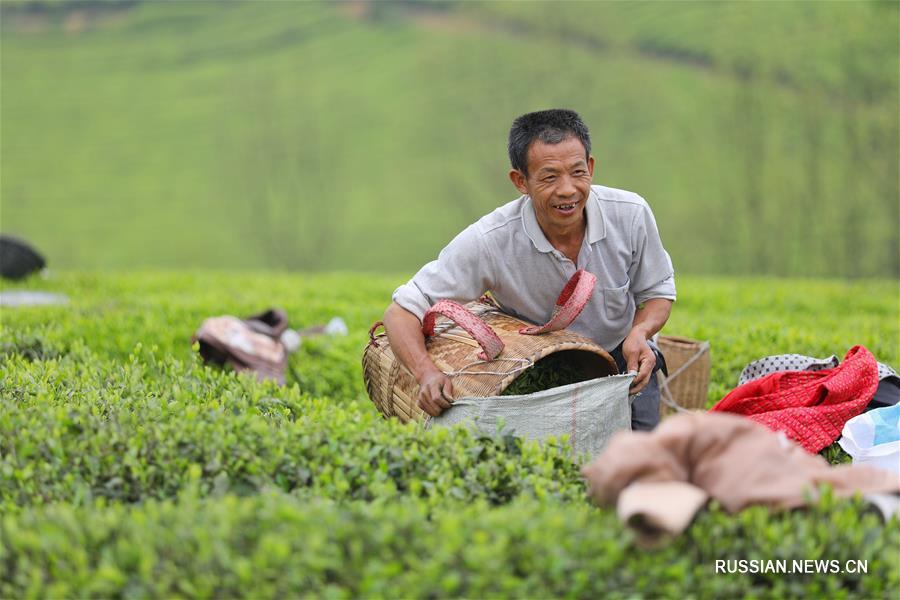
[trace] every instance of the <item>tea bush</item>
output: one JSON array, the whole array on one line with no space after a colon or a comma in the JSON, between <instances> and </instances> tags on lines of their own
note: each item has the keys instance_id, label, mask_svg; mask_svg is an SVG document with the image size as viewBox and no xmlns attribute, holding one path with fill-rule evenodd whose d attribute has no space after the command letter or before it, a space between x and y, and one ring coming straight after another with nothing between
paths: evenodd
<instances>
[{"instance_id":1,"label":"tea bush","mask_svg":"<svg viewBox=\"0 0 900 600\"><path fill-rule=\"evenodd\" d=\"M399 277L246 273L143 273L106 275L65 274L2 287L40 289L68 294L70 305L3 310L0 334L0 597L208 597L308 595L330 597L563 596L883 597L900 585L899 522L881 523L858 503L826 499L810 510L778 514L755 508L731 517L715 508L701 515L686 533L659 551L640 550L612 511L593 508L586 500L578 466L566 443L527 444L508 435L480 436L463 429L426 429L383 419L364 395L359 361L370 323L379 318ZM764 355L787 352L842 356L851 345L866 344L880 360L896 365L900 353L895 282L831 282L681 278L679 299L666 332L712 341L711 403L732 388L743 365ZM223 314L248 315L272 305L285 307L295 328L343 317L351 330L347 337L308 339L290 360L298 376L284 388L202 365L189 339L205 317ZM715 559L868 560L869 574L715 574ZM844 458L832 447L831 461Z\"/></svg>"},{"instance_id":2,"label":"tea bush","mask_svg":"<svg viewBox=\"0 0 900 600\"><path fill-rule=\"evenodd\" d=\"M695 597L883 597L900 584L896 562L900 548L900 521L883 527L876 516L863 513L861 504L825 500L808 511L771 515L763 508L752 508L733 518L715 508L699 516L688 533L660 551L639 550L612 513L580 505L558 505L522 499L496 509L481 501L464 504L452 502L430 511L420 502L408 500L337 504L322 500L305 502L280 494L261 494L246 498L230 495L202 500L190 492L179 498L138 505L50 506L30 509L0 522L0 597L295 597L299 595L334 598L537 597L563 598ZM716 560L837 560L843 571L847 560L866 561L867 573L726 575L715 573Z\"/></svg>"},{"instance_id":3,"label":"tea bush","mask_svg":"<svg viewBox=\"0 0 900 600\"><path fill-rule=\"evenodd\" d=\"M140 348L123 363L100 359L77 342L65 358L34 362L23 357L8 359L3 366L0 405L0 503L10 510L17 506L56 501L82 502L97 497L132 502L174 496L196 472L204 493L235 491L244 495L271 487L334 498L377 499L406 494L438 500L445 496L461 500L485 499L498 505L525 491L540 498L575 499L584 495L568 446L524 444L513 436L479 437L465 429L428 432L417 425L385 420L367 405L341 404L301 393L297 385L286 388L204 368L198 361L188 365L169 357L160 358Z\"/></svg>"}]
</instances>

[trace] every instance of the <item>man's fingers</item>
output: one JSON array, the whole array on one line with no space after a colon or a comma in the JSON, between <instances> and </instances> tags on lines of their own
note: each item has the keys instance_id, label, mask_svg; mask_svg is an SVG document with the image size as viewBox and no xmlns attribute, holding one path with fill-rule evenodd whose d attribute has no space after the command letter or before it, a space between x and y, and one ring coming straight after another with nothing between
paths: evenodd
<instances>
[{"instance_id":1,"label":"man's fingers","mask_svg":"<svg viewBox=\"0 0 900 600\"><path fill-rule=\"evenodd\" d=\"M432 384L427 384L420 389L418 401L421 408L427 413L432 416L437 416L441 410L435 400L435 395Z\"/></svg>"},{"instance_id":2,"label":"man's fingers","mask_svg":"<svg viewBox=\"0 0 900 600\"><path fill-rule=\"evenodd\" d=\"M636 358L628 358L626 365L626 372L637 371L639 370L639 364Z\"/></svg>"},{"instance_id":3,"label":"man's fingers","mask_svg":"<svg viewBox=\"0 0 900 600\"><path fill-rule=\"evenodd\" d=\"M655 356L651 355L652 356L642 356L638 364L637 375L631 385L631 390L633 394L638 392L649 383L649 379L655 365Z\"/></svg>"},{"instance_id":4,"label":"man's fingers","mask_svg":"<svg viewBox=\"0 0 900 600\"><path fill-rule=\"evenodd\" d=\"M641 360L640 365L639 373L647 377L648 377L653 370L655 366L655 357L651 357Z\"/></svg>"},{"instance_id":5,"label":"man's fingers","mask_svg":"<svg viewBox=\"0 0 900 600\"><path fill-rule=\"evenodd\" d=\"M437 416L452 405L452 386L448 378L443 382L428 382L420 391L418 401L419 406L427 413L432 416Z\"/></svg>"},{"instance_id":6,"label":"man's fingers","mask_svg":"<svg viewBox=\"0 0 900 600\"><path fill-rule=\"evenodd\" d=\"M449 408L453 403L453 388L448 389L449 385L445 384L443 387L438 389L436 394L432 398L435 404L436 404L442 408Z\"/></svg>"},{"instance_id":7,"label":"man's fingers","mask_svg":"<svg viewBox=\"0 0 900 600\"><path fill-rule=\"evenodd\" d=\"M436 401L444 410L452 406L453 394L452 384L449 378L444 380L442 387L439 389L439 393L435 399Z\"/></svg>"},{"instance_id":8,"label":"man's fingers","mask_svg":"<svg viewBox=\"0 0 900 600\"><path fill-rule=\"evenodd\" d=\"M433 399L434 403L442 409L446 409L451 406L451 402L447 399L442 396L438 396Z\"/></svg>"},{"instance_id":9,"label":"man's fingers","mask_svg":"<svg viewBox=\"0 0 900 600\"><path fill-rule=\"evenodd\" d=\"M631 393L638 393L649 384L655 362L647 360L649 361L642 361L638 374L631 386Z\"/></svg>"},{"instance_id":10,"label":"man's fingers","mask_svg":"<svg viewBox=\"0 0 900 600\"><path fill-rule=\"evenodd\" d=\"M418 401L419 406L425 412L431 416L437 416L440 412L432 403L428 398L420 397Z\"/></svg>"},{"instance_id":11,"label":"man's fingers","mask_svg":"<svg viewBox=\"0 0 900 600\"><path fill-rule=\"evenodd\" d=\"M640 368L640 363L633 361L628 363L626 372L629 373L633 372L637 373L637 374L631 385L632 389L638 385L641 381L642 375Z\"/></svg>"},{"instance_id":12,"label":"man's fingers","mask_svg":"<svg viewBox=\"0 0 900 600\"><path fill-rule=\"evenodd\" d=\"M630 390L630 394L638 394L647 386L649 382L649 378L648 378L637 384L637 380L634 381Z\"/></svg>"},{"instance_id":13,"label":"man's fingers","mask_svg":"<svg viewBox=\"0 0 900 600\"><path fill-rule=\"evenodd\" d=\"M630 386L630 390L631 394L639 392L641 388L643 388L647 381L647 375L639 372L638 374L632 382Z\"/></svg>"},{"instance_id":14,"label":"man's fingers","mask_svg":"<svg viewBox=\"0 0 900 600\"><path fill-rule=\"evenodd\" d=\"M453 389L452 382L449 377L445 379L442 390L443 397L452 403L453 395Z\"/></svg>"},{"instance_id":15,"label":"man's fingers","mask_svg":"<svg viewBox=\"0 0 900 600\"><path fill-rule=\"evenodd\" d=\"M636 393L640 391L649 382L649 378L650 372L645 372L642 368L638 373L631 385L631 392Z\"/></svg>"}]
</instances>

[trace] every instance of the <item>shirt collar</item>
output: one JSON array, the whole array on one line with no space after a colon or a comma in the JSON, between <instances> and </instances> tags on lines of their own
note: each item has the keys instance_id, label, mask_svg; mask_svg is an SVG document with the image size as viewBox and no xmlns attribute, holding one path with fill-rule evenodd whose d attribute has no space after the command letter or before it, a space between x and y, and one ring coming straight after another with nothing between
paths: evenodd
<instances>
[{"instance_id":1,"label":"shirt collar","mask_svg":"<svg viewBox=\"0 0 900 600\"><path fill-rule=\"evenodd\" d=\"M605 221L601 210L600 199L592 186L589 197L586 203L587 225L587 235L588 241L592 244L606 238L606 232Z\"/></svg>"},{"instance_id":2,"label":"shirt collar","mask_svg":"<svg viewBox=\"0 0 900 600\"><path fill-rule=\"evenodd\" d=\"M531 197L526 195L522 213L523 226L526 234L538 251L546 253L555 250L538 224ZM599 198L592 187L585 206L587 221L586 239L588 243L592 244L605 238L606 234L605 223L601 212Z\"/></svg>"}]
</instances>

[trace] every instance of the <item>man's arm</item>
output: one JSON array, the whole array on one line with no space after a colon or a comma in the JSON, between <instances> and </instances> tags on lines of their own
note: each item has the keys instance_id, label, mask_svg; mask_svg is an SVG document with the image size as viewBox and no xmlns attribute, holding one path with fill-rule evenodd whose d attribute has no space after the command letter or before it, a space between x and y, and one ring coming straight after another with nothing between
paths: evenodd
<instances>
[{"instance_id":1,"label":"man's arm","mask_svg":"<svg viewBox=\"0 0 900 600\"><path fill-rule=\"evenodd\" d=\"M450 406L453 391L450 378L437 368L427 353L420 319L396 303L392 303L385 312L383 320L385 328L393 353L413 375L419 384L418 405L431 416L437 416Z\"/></svg>"},{"instance_id":2,"label":"man's arm","mask_svg":"<svg viewBox=\"0 0 900 600\"><path fill-rule=\"evenodd\" d=\"M489 268L490 260L485 260L486 252L477 223L468 227L453 239L440 253L437 259L426 265L406 284L394 291L392 303L386 311L383 319L392 350L401 363L413 374L419 384L418 402L420 407L432 416L436 416L449 407L452 396L452 385L449 378L436 367L426 352L421 320L430 306L442 299L451 299L462 303L478 298L494 284Z\"/></svg>"},{"instance_id":3,"label":"man's arm","mask_svg":"<svg viewBox=\"0 0 900 600\"><path fill-rule=\"evenodd\" d=\"M670 315L673 301L663 298L653 298L643 302L643 307L636 311L631 330L623 342L622 351L627 364L627 371L637 370L638 375L632 384L632 393L638 393L649 383L651 374L656 362L656 357L647 342L651 337L660 331L667 321Z\"/></svg>"},{"instance_id":4,"label":"man's arm","mask_svg":"<svg viewBox=\"0 0 900 600\"><path fill-rule=\"evenodd\" d=\"M628 370L638 370L638 375L632 384L632 393L640 392L650 381L650 375L656 363L655 355L647 343L650 338L662 329L669 317L676 292L672 262L662 243L656 223L649 205L645 205L635 216L632 226L632 249L634 260L629 270L630 288L639 307L635 314L631 330L623 343L622 349Z\"/></svg>"}]
</instances>

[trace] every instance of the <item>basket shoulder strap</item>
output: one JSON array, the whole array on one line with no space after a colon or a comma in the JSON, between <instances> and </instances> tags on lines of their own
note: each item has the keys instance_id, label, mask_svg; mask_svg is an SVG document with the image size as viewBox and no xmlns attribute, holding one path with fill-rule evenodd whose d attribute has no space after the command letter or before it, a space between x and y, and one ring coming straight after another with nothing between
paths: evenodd
<instances>
[{"instance_id":1,"label":"basket shoulder strap","mask_svg":"<svg viewBox=\"0 0 900 600\"><path fill-rule=\"evenodd\" d=\"M423 333L426 338L433 336L437 317L441 315L451 320L469 334L479 345L483 349L478 358L489 361L497 357L504 348L504 344L491 327L461 304L451 300L441 300L433 305L425 314L423 320Z\"/></svg>"},{"instance_id":2,"label":"basket shoulder strap","mask_svg":"<svg viewBox=\"0 0 900 600\"><path fill-rule=\"evenodd\" d=\"M546 324L539 326L531 326L520 329L519 333L526 335L535 335L560 330L569 326L578 316L582 311L591 297L596 283L596 276L580 268L566 284L558 298L551 317Z\"/></svg>"}]
</instances>

